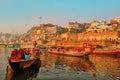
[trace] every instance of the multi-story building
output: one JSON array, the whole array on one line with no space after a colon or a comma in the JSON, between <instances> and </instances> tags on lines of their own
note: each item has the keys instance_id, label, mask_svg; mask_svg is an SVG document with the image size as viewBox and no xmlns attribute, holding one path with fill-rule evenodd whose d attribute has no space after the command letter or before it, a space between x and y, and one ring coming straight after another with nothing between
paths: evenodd
<instances>
[{"instance_id":1,"label":"multi-story building","mask_svg":"<svg viewBox=\"0 0 120 80\"><path fill-rule=\"evenodd\" d=\"M77 33L85 31L85 26L84 25L77 22L69 22L69 23L67 27L69 32L76 33L77 31Z\"/></svg>"},{"instance_id":2,"label":"multi-story building","mask_svg":"<svg viewBox=\"0 0 120 80\"><path fill-rule=\"evenodd\" d=\"M87 30L85 31L88 32L104 32L108 31L111 26L107 25L105 21L94 21L92 22L91 23L91 24Z\"/></svg>"},{"instance_id":3,"label":"multi-story building","mask_svg":"<svg viewBox=\"0 0 120 80\"><path fill-rule=\"evenodd\" d=\"M117 17L113 20L118 21L116 22L120 24L120 17Z\"/></svg>"}]
</instances>

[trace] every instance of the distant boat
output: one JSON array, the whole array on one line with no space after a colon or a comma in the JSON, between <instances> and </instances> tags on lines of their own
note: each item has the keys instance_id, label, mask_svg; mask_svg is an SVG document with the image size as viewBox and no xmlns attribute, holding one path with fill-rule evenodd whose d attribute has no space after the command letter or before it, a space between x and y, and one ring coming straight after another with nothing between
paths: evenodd
<instances>
[{"instance_id":1,"label":"distant boat","mask_svg":"<svg viewBox=\"0 0 120 80\"><path fill-rule=\"evenodd\" d=\"M14 45L13 44L9 44L8 46L7 44L7 48L14 48Z\"/></svg>"},{"instance_id":2,"label":"distant boat","mask_svg":"<svg viewBox=\"0 0 120 80\"><path fill-rule=\"evenodd\" d=\"M0 44L0 48L6 48L6 45L4 45Z\"/></svg>"},{"instance_id":3,"label":"distant boat","mask_svg":"<svg viewBox=\"0 0 120 80\"><path fill-rule=\"evenodd\" d=\"M20 44L16 44L13 46L17 49L18 49L22 46Z\"/></svg>"},{"instance_id":4,"label":"distant boat","mask_svg":"<svg viewBox=\"0 0 120 80\"><path fill-rule=\"evenodd\" d=\"M97 49L97 48L92 52L95 54L102 54L111 55L115 55L120 54L120 49L111 49L105 48Z\"/></svg>"},{"instance_id":5,"label":"distant boat","mask_svg":"<svg viewBox=\"0 0 120 80\"><path fill-rule=\"evenodd\" d=\"M8 43L7 48L16 48L16 49L20 48L20 45L18 44L9 44Z\"/></svg>"},{"instance_id":6,"label":"distant boat","mask_svg":"<svg viewBox=\"0 0 120 80\"><path fill-rule=\"evenodd\" d=\"M95 48L94 47L90 47L89 45L89 47L87 46L85 47L52 47L48 48L47 52L52 53L64 55L74 56L79 57L88 55L93 52Z\"/></svg>"}]
</instances>

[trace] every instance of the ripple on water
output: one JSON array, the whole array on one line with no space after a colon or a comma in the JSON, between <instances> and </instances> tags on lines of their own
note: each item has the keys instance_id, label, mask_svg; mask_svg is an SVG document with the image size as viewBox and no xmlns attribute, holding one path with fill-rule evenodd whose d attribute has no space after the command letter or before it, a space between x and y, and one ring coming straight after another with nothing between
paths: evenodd
<instances>
[{"instance_id":1,"label":"ripple on water","mask_svg":"<svg viewBox=\"0 0 120 80\"><path fill-rule=\"evenodd\" d=\"M44 68L41 68L39 73L38 74L37 78L34 80L89 80L87 79L92 80L93 80L93 77L86 72L81 72L83 71L77 72L71 72L66 70L60 69Z\"/></svg>"},{"instance_id":2,"label":"ripple on water","mask_svg":"<svg viewBox=\"0 0 120 80\"><path fill-rule=\"evenodd\" d=\"M0 61L0 80L5 80L6 72L6 63L1 62L3 63L1 63Z\"/></svg>"},{"instance_id":3,"label":"ripple on water","mask_svg":"<svg viewBox=\"0 0 120 80\"><path fill-rule=\"evenodd\" d=\"M5 80L5 78L6 74L5 69L0 69L0 80Z\"/></svg>"}]
</instances>

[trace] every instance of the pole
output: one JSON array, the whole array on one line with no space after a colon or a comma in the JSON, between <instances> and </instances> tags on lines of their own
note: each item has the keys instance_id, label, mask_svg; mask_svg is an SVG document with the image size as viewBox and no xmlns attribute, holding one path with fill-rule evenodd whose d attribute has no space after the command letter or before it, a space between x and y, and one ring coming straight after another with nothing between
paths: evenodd
<instances>
[{"instance_id":1,"label":"pole","mask_svg":"<svg viewBox=\"0 0 120 80\"><path fill-rule=\"evenodd\" d=\"M41 21L42 17L39 17L40 21L40 25L41 23Z\"/></svg>"}]
</instances>

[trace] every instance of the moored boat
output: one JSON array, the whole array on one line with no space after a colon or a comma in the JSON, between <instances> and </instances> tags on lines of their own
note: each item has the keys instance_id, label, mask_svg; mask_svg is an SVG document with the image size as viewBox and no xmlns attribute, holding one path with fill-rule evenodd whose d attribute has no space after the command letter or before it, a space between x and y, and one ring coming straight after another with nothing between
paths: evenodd
<instances>
[{"instance_id":1,"label":"moored boat","mask_svg":"<svg viewBox=\"0 0 120 80\"><path fill-rule=\"evenodd\" d=\"M7 48L14 48L14 45L13 44L9 44L8 46L7 44Z\"/></svg>"},{"instance_id":2,"label":"moored boat","mask_svg":"<svg viewBox=\"0 0 120 80\"><path fill-rule=\"evenodd\" d=\"M48 48L47 52L52 53L64 55L74 56L78 57L85 56L93 52L95 48L91 46L86 46L82 47L52 47Z\"/></svg>"},{"instance_id":3,"label":"moored boat","mask_svg":"<svg viewBox=\"0 0 120 80\"><path fill-rule=\"evenodd\" d=\"M20 44L9 44L8 43L7 48L16 48L16 49L20 48Z\"/></svg>"},{"instance_id":4,"label":"moored boat","mask_svg":"<svg viewBox=\"0 0 120 80\"><path fill-rule=\"evenodd\" d=\"M120 49L107 49L109 48L97 49L97 48L92 52L95 54L102 54L111 55L115 55L120 54Z\"/></svg>"},{"instance_id":5,"label":"moored boat","mask_svg":"<svg viewBox=\"0 0 120 80\"><path fill-rule=\"evenodd\" d=\"M6 45L2 44L0 44L0 48L6 48Z\"/></svg>"}]
</instances>

